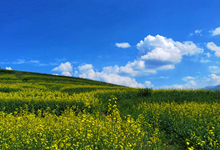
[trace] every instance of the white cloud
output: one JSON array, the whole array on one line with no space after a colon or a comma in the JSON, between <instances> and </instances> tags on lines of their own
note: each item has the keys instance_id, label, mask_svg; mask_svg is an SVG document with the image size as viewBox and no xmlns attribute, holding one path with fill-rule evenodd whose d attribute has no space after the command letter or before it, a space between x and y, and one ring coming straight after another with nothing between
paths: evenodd
<instances>
[{"instance_id":1,"label":"white cloud","mask_svg":"<svg viewBox=\"0 0 220 150\"><path fill-rule=\"evenodd\" d=\"M78 67L80 71L91 69L93 68L92 64L85 64L87 65L80 66Z\"/></svg>"},{"instance_id":2,"label":"white cloud","mask_svg":"<svg viewBox=\"0 0 220 150\"><path fill-rule=\"evenodd\" d=\"M111 73L116 74L123 75L127 74L126 75L134 76L147 75L151 73L156 73L156 70L150 69L146 69L145 66L145 62L141 60L136 60L133 62L129 62L124 66L120 66L120 67L116 65L113 67L114 66L103 67L103 72L105 73L109 73L109 74Z\"/></svg>"},{"instance_id":3,"label":"white cloud","mask_svg":"<svg viewBox=\"0 0 220 150\"><path fill-rule=\"evenodd\" d=\"M74 75L77 76L78 76L78 71L75 71Z\"/></svg>"},{"instance_id":4,"label":"white cloud","mask_svg":"<svg viewBox=\"0 0 220 150\"><path fill-rule=\"evenodd\" d=\"M199 48L192 42L191 41L187 41L183 43L173 41L172 39L168 39L165 37L158 35L154 37L154 36L149 35L143 39L145 40L143 42L142 40L137 44L137 48L139 51L139 55L141 55L141 59L144 60L152 60L154 59L162 61L168 61L173 63L177 63L181 62L182 56L183 55L193 55L197 53L202 53L203 51L203 49Z\"/></svg>"},{"instance_id":5,"label":"white cloud","mask_svg":"<svg viewBox=\"0 0 220 150\"><path fill-rule=\"evenodd\" d=\"M71 63L67 62L65 63L61 63L61 65L51 70L54 71L63 72L60 74L67 76L72 76L70 72L72 71L72 67Z\"/></svg>"},{"instance_id":6,"label":"white cloud","mask_svg":"<svg viewBox=\"0 0 220 150\"><path fill-rule=\"evenodd\" d=\"M219 27L214 30L209 32L213 33L212 34L212 36L219 35L220 33L220 27Z\"/></svg>"},{"instance_id":7,"label":"white cloud","mask_svg":"<svg viewBox=\"0 0 220 150\"><path fill-rule=\"evenodd\" d=\"M181 79L184 81L191 80L192 79L196 79L194 77L188 76Z\"/></svg>"},{"instance_id":8,"label":"white cloud","mask_svg":"<svg viewBox=\"0 0 220 150\"><path fill-rule=\"evenodd\" d=\"M151 59L156 59L164 61L168 61L179 62L182 57L181 58L181 53L179 49L175 47L171 39L166 39L165 37L158 35L156 37L149 35L143 39L145 40L143 42L142 40L137 44L137 48L139 51L140 56L141 54L141 58L142 60Z\"/></svg>"},{"instance_id":9,"label":"white cloud","mask_svg":"<svg viewBox=\"0 0 220 150\"><path fill-rule=\"evenodd\" d=\"M213 74L209 75L210 78L206 78L205 76L199 80L194 80L198 77L194 78L196 77L187 76L181 79L186 82L188 83L185 84L181 84L183 85L177 84L175 84L171 86L162 86L159 88L170 89L168 88L179 89L194 89L203 88L207 86L219 85L220 83L220 76L216 76L217 75ZM211 67L217 69L219 68L217 66L213 66L215 67ZM202 72L198 72L196 73L200 73Z\"/></svg>"},{"instance_id":10,"label":"white cloud","mask_svg":"<svg viewBox=\"0 0 220 150\"><path fill-rule=\"evenodd\" d=\"M128 62L125 66L111 66L103 67L101 72L95 71L92 64L86 64L78 67L75 71L75 75L84 78L88 78L94 80L102 81L120 85L123 85L133 87L146 87L153 86L150 81L145 81L145 84L138 83L135 79L129 76L140 76L152 74L157 72L157 70L166 70L175 68L174 64L181 62L182 55L195 55L199 53L203 53L205 51L198 47L194 43L190 41L182 42L174 41L165 37L159 35L155 36L156 37L149 35L142 40L137 44L137 48L139 51L139 57L132 62ZM62 62L61 65L53 69L52 71L60 71L66 75L72 75L68 72L72 70L72 65L68 62L64 64ZM181 87L185 88L189 86L194 86L196 85L195 81L191 80L187 84L183 85L173 85L177 87ZM194 78L185 78L182 80L189 80ZM120 44L119 42L115 44ZM211 54L206 54L209 55Z\"/></svg>"},{"instance_id":11,"label":"white cloud","mask_svg":"<svg viewBox=\"0 0 220 150\"><path fill-rule=\"evenodd\" d=\"M204 51L203 49L199 48L191 41L187 41L183 43L178 42L174 42L175 46L179 47L177 48L181 50L181 54L184 55L192 55L200 53L203 53Z\"/></svg>"},{"instance_id":12,"label":"white cloud","mask_svg":"<svg viewBox=\"0 0 220 150\"><path fill-rule=\"evenodd\" d=\"M87 65L80 66L78 67L79 71L77 71L77 74L82 78L88 78L94 80L102 81L119 85L122 85L132 87L140 87L144 88L145 86L143 84L137 83L135 79L133 78L121 76L117 74L112 73L108 73L112 70L114 70L114 67L104 67L103 71L101 72L96 72L93 70L93 66L90 64L85 64ZM117 68L116 66L115 68Z\"/></svg>"},{"instance_id":13,"label":"white cloud","mask_svg":"<svg viewBox=\"0 0 220 150\"><path fill-rule=\"evenodd\" d=\"M59 75L57 74L52 74L55 75Z\"/></svg>"},{"instance_id":14,"label":"white cloud","mask_svg":"<svg viewBox=\"0 0 220 150\"><path fill-rule=\"evenodd\" d=\"M190 81L185 85L188 87L192 86L196 86L197 85L195 81L192 80Z\"/></svg>"},{"instance_id":15,"label":"white cloud","mask_svg":"<svg viewBox=\"0 0 220 150\"><path fill-rule=\"evenodd\" d=\"M145 81L146 88L147 87L154 87L154 85L149 81Z\"/></svg>"},{"instance_id":16,"label":"white cloud","mask_svg":"<svg viewBox=\"0 0 220 150\"><path fill-rule=\"evenodd\" d=\"M110 66L105 67L101 68L103 69L103 72L108 73L118 74L120 70L120 69L116 64L114 67Z\"/></svg>"},{"instance_id":17,"label":"white cloud","mask_svg":"<svg viewBox=\"0 0 220 150\"><path fill-rule=\"evenodd\" d=\"M131 47L129 43L124 43L126 42L122 43L117 43L114 45L120 48L127 48Z\"/></svg>"},{"instance_id":18,"label":"white cloud","mask_svg":"<svg viewBox=\"0 0 220 150\"><path fill-rule=\"evenodd\" d=\"M125 65L127 66L121 66L120 68L120 72L123 73L129 74L133 76L137 75L138 73L138 71L134 71L133 68L134 66L135 68L136 62L131 63L129 62Z\"/></svg>"},{"instance_id":19,"label":"white cloud","mask_svg":"<svg viewBox=\"0 0 220 150\"><path fill-rule=\"evenodd\" d=\"M210 53L204 53L208 56L206 57L210 57Z\"/></svg>"},{"instance_id":20,"label":"white cloud","mask_svg":"<svg viewBox=\"0 0 220 150\"><path fill-rule=\"evenodd\" d=\"M124 66L111 66L103 67L103 71L104 73L133 76L141 76L146 75L153 74L157 73L157 70L166 70L173 69L175 68L174 63L178 63L181 62L182 56L183 55L194 55L199 53L203 53L203 49L199 48L192 42L191 41L187 41L182 43L177 41L176 42L171 39L167 39L167 38L159 35L155 36L156 37L149 35L143 39L145 40L143 42L142 40L137 44L137 48L139 51L139 57L138 59L133 61L134 62L129 62ZM85 66L83 67L87 67L91 68L91 66Z\"/></svg>"},{"instance_id":21,"label":"white cloud","mask_svg":"<svg viewBox=\"0 0 220 150\"><path fill-rule=\"evenodd\" d=\"M195 79L194 77L190 77L190 76L183 78L184 81L190 80L190 81L183 85L177 85L177 84L172 86L172 87L177 88L178 86L178 88L181 87L179 88L186 89L191 89L191 88L195 89L199 88L203 88L207 86L215 86L220 84L220 76L214 75L216 74L207 75L210 77L208 78L204 76L201 80L194 81L190 79ZM217 66L213 66L212 68L219 69ZM166 86L166 88L171 87L171 86ZM196 84L199 83L199 85Z\"/></svg>"},{"instance_id":22,"label":"white cloud","mask_svg":"<svg viewBox=\"0 0 220 150\"><path fill-rule=\"evenodd\" d=\"M173 65L165 65L163 66L158 68L158 70L165 70L174 69L176 67Z\"/></svg>"},{"instance_id":23,"label":"white cloud","mask_svg":"<svg viewBox=\"0 0 220 150\"><path fill-rule=\"evenodd\" d=\"M210 84L208 85L211 86L215 86L220 84L220 76L214 75L216 74L207 75L212 78L208 80Z\"/></svg>"},{"instance_id":24,"label":"white cloud","mask_svg":"<svg viewBox=\"0 0 220 150\"><path fill-rule=\"evenodd\" d=\"M67 76L72 76L70 72L62 72L62 75Z\"/></svg>"},{"instance_id":25,"label":"white cloud","mask_svg":"<svg viewBox=\"0 0 220 150\"><path fill-rule=\"evenodd\" d=\"M209 66L208 69L210 72L215 73L220 73L220 68L216 66Z\"/></svg>"},{"instance_id":26,"label":"white cloud","mask_svg":"<svg viewBox=\"0 0 220 150\"><path fill-rule=\"evenodd\" d=\"M66 72L72 71L72 67L71 63L67 62L65 63L61 63L61 65L60 66L53 69L52 71Z\"/></svg>"},{"instance_id":27,"label":"white cloud","mask_svg":"<svg viewBox=\"0 0 220 150\"><path fill-rule=\"evenodd\" d=\"M135 79L133 78L120 76L116 74L107 74L104 73L100 74L100 77L106 82L112 83L115 84L123 85L131 87L137 87L144 88L145 86L143 84L137 83Z\"/></svg>"},{"instance_id":28,"label":"white cloud","mask_svg":"<svg viewBox=\"0 0 220 150\"><path fill-rule=\"evenodd\" d=\"M218 57L220 57L220 47L216 46L213 42L208 42L210 43L206 43L208 44L206 45L208 49L213 50L211 51L215 51L215 55Z\"/></svg>"},{"instance_id":29,"label":"white cloud","mask_svg":"<svg viewBox=\"0 0 220 150\"><path fill-rule=\"evenodd\" d=\"M10 67L6 67L6 70L12 70L12 68Z\"/></svg>"},{"instance_id":30,"label":"white cloud","mask_svg":"<svg viewBox=\"0 0 220 150\"><path fill-rule=\"evenodd\" d=\"M182 85L178 84L177 84L170 86L163 86L159 88L162 88L167 89L171 88L176 89L192 89L203 88L207 86L213 86L220 85L220 76L217 76L216 74L207 75L209 76L209 78L205 77L205 76L199 80L194 81L196 78L189 76L182 78L183 82L184 81L188 83ZM213 68L215 70L220 70L220 68L216 66L210 66L210 68ZM200 73L202 72L198 72L196 73Z\"/></svg>"}]
</instances>

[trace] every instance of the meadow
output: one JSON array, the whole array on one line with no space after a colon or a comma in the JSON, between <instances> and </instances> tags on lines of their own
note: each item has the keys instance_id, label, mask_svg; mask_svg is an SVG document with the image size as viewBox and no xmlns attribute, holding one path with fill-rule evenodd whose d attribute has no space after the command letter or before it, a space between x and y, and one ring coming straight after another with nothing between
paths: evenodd
<instances>
[{"instance_id":1,"label":"meadow","mask_svg":"<svg viewBox=\"0 0 220 150\"><path fill-rule=\"evenodd\" d=\"M162 89L156 90L145 88L132 88L85 79L78 78L35 73L0 69L0 149L4 150L13 149L25 149L42 150L46 149L57 150L75 149L88 150L106 150L110 149L119 150L168 150L219 149L220 133L220 92L216 91L196 89L196 90L183 90L170 89L166 90Z\"/></svg>"}]
</instances>

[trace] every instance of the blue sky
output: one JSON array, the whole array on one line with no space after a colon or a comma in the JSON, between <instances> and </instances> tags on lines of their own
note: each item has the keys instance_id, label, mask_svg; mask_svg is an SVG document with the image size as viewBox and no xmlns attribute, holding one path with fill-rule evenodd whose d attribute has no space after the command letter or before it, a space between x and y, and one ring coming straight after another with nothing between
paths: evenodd
<instances>
[{"instance_id":1,"label":"blue sky","mask_svg":"<svg viewBox=\"0 0 220 150\"><path fill-rule=\"evenodd\" d=\"M0 64L1 68L14 70L35 72L86 78L122 85L133 87L144 87L156 89L161 88L193 89L216 85L220 85L220 63L219 59L220 55L220 1L214 0L186 0L182 1L172 0L113 0L109 1L97 0L82 0L78 1L68 0L9 0L0 2Z\"/></svg>"}]
</instances>

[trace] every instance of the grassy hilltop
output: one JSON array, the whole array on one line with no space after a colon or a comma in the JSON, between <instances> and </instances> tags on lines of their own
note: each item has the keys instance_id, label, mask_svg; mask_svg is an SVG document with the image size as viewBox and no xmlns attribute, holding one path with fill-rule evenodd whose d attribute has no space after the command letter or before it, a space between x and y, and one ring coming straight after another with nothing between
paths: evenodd
<instances>
[{"instance_id":1,"label":"grassy hilltop","mask_svg":"<svg viewBox=\"0 0 220 150\"><path fill-rule=\"evenodd\" d=\"M28 72L0 69L0 149L136 149L170 149L184 149L219 149L220 133L220 91L202 90L203 89L191 90L177 90L173 89L165 90L162 89L156 90L145 88L133 88L80 78Z\"/></svg>"}]
</instances>

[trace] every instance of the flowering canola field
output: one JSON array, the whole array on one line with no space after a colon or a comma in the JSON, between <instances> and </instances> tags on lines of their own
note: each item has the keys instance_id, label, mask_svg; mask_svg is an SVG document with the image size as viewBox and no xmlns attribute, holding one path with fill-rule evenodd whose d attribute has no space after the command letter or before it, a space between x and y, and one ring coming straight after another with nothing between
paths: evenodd
<instances>
[{"instance_id":1,"label":"flowering canola field","mask_svg":"<svg viewBox=\"0 0 220 150\"><path fill-rule=\"evenodd\" d=\"M50 83L20 83L18 82L14 84L6 83L0 83L0 149L50 149L54 150L79 149L85 150L106 149L128 150L155 149L219 149L220 133L220 105L217 96L210 101L200 100L189 101L190 95L187 100L181 102L176 99L164 99L164 97L170 97L169 91L158 90L154 90L149 97L144 96L143 90L121 87L120 88L97 85L98 86L84 85L73 85L59 84L59 90L51 90L53 86L58 86L58 83L54 84ZM184 95L179 95L179 99L184 99ZM214 93L208 94L204 95L214 95ZM128 103L134 102L134 104L130 105Z\"/></svg>"}]
</instances>

